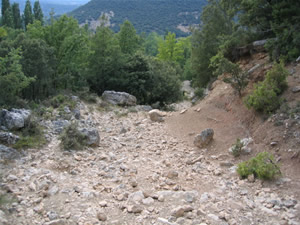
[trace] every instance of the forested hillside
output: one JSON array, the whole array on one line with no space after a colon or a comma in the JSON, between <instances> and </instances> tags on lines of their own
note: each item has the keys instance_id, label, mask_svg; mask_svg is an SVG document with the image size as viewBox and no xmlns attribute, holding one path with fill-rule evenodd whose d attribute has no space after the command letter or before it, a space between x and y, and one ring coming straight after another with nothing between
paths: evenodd
<instances>
[{"instance_id":1,"label":"forested hillside","mask_svg":"<svg viewBox=\"0 0 300 225\"><path fill-rule=\"evenodd\" d=\"M195 28L191 36L184 38L176 38L176 33L168 32L163 36L154 32L147 34L139 35L131 21L125 20L120 27L120 31L116 33L102 22L95 33L89 30L87 26L81 27L76 19L65 15L57 19L52 17L49 24L45 25L39 1L35 1L33 8L31 2L27 0L22 17L17 3L11 5L9 0L3 0L0 33L0 85L1 105L17 105L17 100L28 101L40 101L65 91L83 93L91 92L100 95L106 90L124 91L137 96L138 103L145 104L158 103L162 106L180 99L180 80L187 79L198 89L197 94L201 97L203 93L203 89L223 73L229 74L225 81L231 83L241 98L249 80L249 74L242 70L236 62L241 57L250 56L253 51L252 41L265 39L263 47L269 54L271 59L281 63L274 67L274 71L268 75L263 83L259 84L253 94L246 99L247 105L258 110L265 110L269 113L279 108L279 97L286 87L283 65L297 58L300 54L300 36L299 29L300 1L271 1L257 0L252 2L236 1L210 0L203 10L200 18L201 24ZM147 9L153 20L163 21L163 17L169 14L153 16L156 12L152 3ZM174 2L174 7L185 12L188 6L188 1ZM127 6L138 15L143 14L134 7L145 1L135 1L136 5ZM167 1L158 1L162 11L167 8ZM260 107L267 104L265 101L269 101L271 107ZM267 95L267 99L259 99ZM145 18L146 23L152 23Z\"/></svg>"},{"instance_id":2,"label":"forested hillside","mask_svg":"<svg viewBox=\"0 0 300 225\"><path fill-rule=\"evenodd\" d=\"M78 20L80 24L93 21L98 20L102 13L110 13L110 17L111 29L118 32L121 24L127 19L132 22L138 33L144 32L149 33L154 31L160 34L164 34L168 31L176 33L177 36L187 36L188 33L184 32L177 27L181 25L187 29L188 27L199 23L199 19L202 8L206 3L206 0L93 0L88 3L74 10L70 15L74 16Z\"/></svg>"}]
</instances>

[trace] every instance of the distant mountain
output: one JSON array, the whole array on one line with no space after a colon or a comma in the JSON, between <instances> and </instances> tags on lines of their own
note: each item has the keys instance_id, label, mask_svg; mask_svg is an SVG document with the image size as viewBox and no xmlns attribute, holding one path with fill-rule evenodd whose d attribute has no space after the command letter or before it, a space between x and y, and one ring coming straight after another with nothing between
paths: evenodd
<instances>
[{"instance_id":1,"label":"distant mountain","mask_svg":"<svg viewBox=\"0 0 300 225\"><path fill-rule=\"evenodd\" d=\"M179 36L186 36L189 31L189 27L199 23L202 7L206 4L206 0L91 0L91 1L71 12L70 15L74 16L78 20L80 24L88 23L92 28L96 28L100 24L99 19L104 13L108 19L107 25L109 25L113 30L118 31L120 25L127 19L132 22L138 32L144 32L148 33L152 31L155 31L160 34L164 34L168 31L175 32Z\"/></svg>"},{"instance_id":2,"label":"distant mountain","mask_svg":"<svg viewBox=\"0 0 300 225\"><path fill-rule=\"evenodd\" d=\"M43 11L45 17L49 17L49 14L53 8L55 15L59 15L70 12L75 9L84 4L88 2L90 0L63 0L65 1L59 0L40 0L40 4ZM10 0L11 5L13 2L19 3L21 12L22 14L25 6L26 0ZM35 0L31 0L32 6L33 8L34 1Z\"/></svg>"}]
</instances>

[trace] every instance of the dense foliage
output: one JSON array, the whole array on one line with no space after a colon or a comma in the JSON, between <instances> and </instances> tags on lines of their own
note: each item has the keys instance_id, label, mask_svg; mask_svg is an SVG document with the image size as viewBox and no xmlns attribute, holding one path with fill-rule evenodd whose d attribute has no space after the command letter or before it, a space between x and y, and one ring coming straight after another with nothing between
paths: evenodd
<instances>
[{"instance_id":1,"label":"dense foliage","mask_svg":"<svg viewBox=\"0 0 300 225\"><path fill-rule=\"evenodd\" d=\"M18 99L29 101L39 101L65 91L71 91L79 94L89 90L100 95L106 90L124 91L136 96L139 104L150 104L159 102L160 106L180 99L180 73L184 63L185 57L171 58L167 60L153 57L163 48L168 49L167 45L159 35L152 33L153 39L138 35L134 27L128 20L121 25L121 29L117 34L103 25L97 28L96 33L92 33L85 27L80 27L76 19L64 15L57 19L51 17L50 24L44 25L43 16L37 0L32 13L30 1L28 0L24 12L23 29L16 29L6 24L0 29L0 67L1 105L12 106L18 104ZM177 42L175 35L170 33L174 44L188 48L188 44L182 45L184 39ZM147 53L146 48L152 51ZM149 40L146 47L146 39ZM180 48L184 51L184 47Z\"/></svg>"},{"instance_id":2,"label":"dense foliage","mask_svg":"<svg viewBox=\"0 0 300 225\"><path fill-rule=\"evenodd\" d=\"M213 57L220 54L233 62L238 58L235 52L236 48L248 45L255 40L268 39L267 48L272 59L277 60L283 58L288 61L292 60L300 55L300 31L299 27L300 21L300 1L296 0L291 0L287 1L283 0L233 0L229 1L223 0L208 0L207 6L205 6L201 15L201 22L198 28L194 30L192 37L192 55L191 59L192 75L195 84L204 86L216 77L215 69L221 68L210 66ZM231 73L234 66L232 63L229 70L224 72ZM243 87L242 83L237 86ZM227 61L227 66L231 63ZM243 73L238 74L243 75Z\"/></svg>"}]
</instances>

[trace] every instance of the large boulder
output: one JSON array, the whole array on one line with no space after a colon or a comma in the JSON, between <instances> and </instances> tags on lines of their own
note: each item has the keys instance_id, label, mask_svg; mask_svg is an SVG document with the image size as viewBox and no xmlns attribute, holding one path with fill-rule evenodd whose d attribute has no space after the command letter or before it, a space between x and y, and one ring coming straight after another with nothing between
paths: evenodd
<instances>
[{"instance_id":1,"label":"large boulder","mask_svg":"<svg viewBox=\"0 0 300 225\"><path fill-rule=\"evenodd\" d=\"M12 133L8 132L4 132L0 131L0 143L4 143L10 145L14 144L19 140L19 136L15 135Z\"/></svg>"},{"instance_id":2,"label":"large boulder","mask_svg":"<svg viewBox=\"0 0 300 225\"><path fill-rule=\"evenodd\" d=\"M30 120L31 112L30 110L22 109L13 109L9 111L5 109L2 109L0 112L0 124L10 130L16 130L25 127L29 120Z\"/></svg>"},{"instance_id":3,"label":"large boulder","mask_svg":"<svg viewBox=\"0 0 300 225\"><path fill-rule=\"evenodd\" d=\"M136 97L125 92L106 91L104 91L102 95L102 99L105 101L110 103L114 105L125 106L135 106L137 101Z\"/></svg>"},{"instance_id":4,"label":"large boulder","mask_svg":"<svg viewBox=\"0 0 300 225\"><path fill-rule=\"evenodd\" d=\"M214 135L214 130L210 128L203 130L200 134L196 135L194 141L194 145L200 148L203 147L204 147L209 144L212 140Z\"/></svg>"},{"instance_id":5,"label":"large boulder","mask_svg":"<svg viewBox=\"0 0 300 225\"><path fill-rule=\"evenodd\" d=\"M164 121L164 117L166 116L166 113L163 112L156 109L152 110L149 113L149 114L151 121L156 122L162 122Z\"/></svg>"},{"instance_id":6,"label":"large boulder","mask_svg":"<svg viewBox=\"0 0 300 225\"><path fill-rule=\"evenodd\" d=\"M85 138L86 140L86 144L90 146L98 146L100 141L100 136L98 130L94 128L80 128L79 131Z\"/></svg>"}]
</instances>

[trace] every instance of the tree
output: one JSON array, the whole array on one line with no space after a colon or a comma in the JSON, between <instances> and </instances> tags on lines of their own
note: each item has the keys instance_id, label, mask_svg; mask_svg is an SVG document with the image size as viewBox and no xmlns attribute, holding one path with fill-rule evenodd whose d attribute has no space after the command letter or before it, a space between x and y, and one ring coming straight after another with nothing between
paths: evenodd
<instances>
[{"instance_id":1,"label":"tree","mask_svg":"<svg viewBox=\"0 0 300 225\"><path fill-rule=\"evenodd\" d=\"M35 82L31 83L23 92L23 96L28 99L36 100L45 98L52 94L55 94L55 90L53 87L54 74L56 67L56 63L55 59L54 48L48 46L44 40L39 39L35 39L25 38L20 44L22 48L23 56L21 62L24 74L28 77L35 77Z\"/></svg>"},{"instance_id":2,"label":"tree","mask_svg":"<svg viewBox=\"0 0 300 225\"><path fill-rule=\"evenodd\" d=\"M11 8L7 8L2 17L2 25L4 26L13 28L14 26L13 16L12 13Z\"/></svg>"},{"instance_id":3,"label":"tree","mask_svg":"<svg viewBox=\"0 0 300 225\"><path fill-rule=\"evenodd\" d=\"M2 17L5 15L6 11L10 8L10 4L9 0L2 0L2 4L1 11Z\"/></svg>"},{"instance_id":4,"label":"tree","mask_svg":"<svg viewBox=\"0 0 300 225\"><path fill-rule=\"evenodd\" d=\"M175 33L168 32L168 33L165 38L165 40L160 42L159 44L158 51L159 52L157 56L159 60L160 59L166 61L175 61L176 54L175 50L176 42L176 37Z\"/></svg>"},{"instance_id":5,"label":"tree","mask_svg":"<svg viewBox=\"0 0 300 225\"><path fill-rule=\"evenodd\" d=\"M300 7L300 2L297 0L255 0L251 1L241 1L239 5L239 17L242 25L248 27L248 29L256 33L257 38L272 38L267 45L271 56L273 59L278 61L281 55L285 57L289 61L299 56L300 52Z\"/></svg>"},{"instance_id":6,"label":"tree","mask_svg":"<svg viewBox=\"0 0 300 225\"><path fill-rule=\"evenodd\" d=\"M162 36L159 35L155 32L151 32L146 38L144 43L145 53L146 55L155 56L158 54L158 46L160 41L164 41L163 40Z\"/></svg>"},{"instance_id":7,"label":"tree","mask_svg":"<svg viewBox=\"0 0 300 225\"><path fill-rule=\"evenodd\" d=\"M192 37L192 46L191 61L193 74L196 85L205 86L213 77L213 68L209 67L210 63L210 58L216 55L219 49L219 45L222 43L220 37L223 35L230 35L234 32L235 5L236 7L235 1L215 0L209 0L207 6L203 10L201 16L201 23L198 28L194 30Z\"/></svg>"},{"instance_id":8,"label":"tree","mask_svg":"<svg viewBox=\"0 0 300 225\"><path fill-rule=\"evenodd\" d=\"M20 13L19 4L17 3L13 3L12 6L12 12L14 27L16 29L21 29L22 27L22 22Z\"/></svg>"},{"instance_id":9,"label":"tree","mask_svg":"<svg viewBox=\"0 0 300 225\"><path fill-rule=\"evenodd\" d=\"M121 25L120 31L118 34L119 44L121 48L121 51L126 54L132 54L138 49L139 45L139 37L136 33L136 31L133 25L127 20Z\"/></svg>"},{"instance_id":10,"label":"tree","mask_svg":"<svg viewBox=\"0 0 300 225\"><path fill-rule=\"evenodd\" d=\"M27 29L27 25L33 23L32 7L31 6L30 0L26 0L26 2L24 12L24 21L25 29Z\"/></svg>"},{"instance_id":11,"label":"tree","mask_svg":"<svg viewBox=\"0 0 300 225\"><path fill-rule=\"evenodd\" d=\"M27 87L30 83L34 81L34 78L30 78L26 77L22 71L22 67L20 63L21 57L22 59L21 54L19 49L13 49L6 57L2 58L0 56L0 97L1 95L0 101L0 105L11 105L16 99L16 98L20 96L22 90Z\"/></svg>"},{"instance_id":12,"label":"tree","mask_svg":"<svg viewBox=\"0 0 300 225\"><path fill-rule=\"evenodd\" d=\"M112 89L118 88L119 84L115 81L119 79L119 75L120 77L122 72L122 68L124 65L124 57L121 51L119 44L119 40L115 38L114 34L109 28L102 26L97 28L95 35L91 38L91 48L93 51L89 59L89 75L88 79L91 89L95 92L101 95L107 88Z\"/></svg>"},{"instance_id":13,"label":"tree","mask_svg":"<svg viewBox=\"0 0 300 225\"><path fill-rule=\"evenodd\" d=\"M42 24L42 26L44 22L43 20L43 16L44 18L43 14L39 1L40 0L36 0L38 1L35 1L33 10L34 14L34 18L35 20L39 20Z\"/></svg>"},{"instance_id":14,"label":"tree","mask_svg":"<svg viewBox=\"0 0 300 225\"><path fill-rule=\"evenodd\" d=\"M49 46L54 47L57 64L55 84L55 88L64 89L77 89L84 86L83 85L85 78L84 74L86 71L87 63L90 52L90 44L87 31L83 28L80 28L78 22L74 18L63 15L56 21L53 20L51 25L47 26L43 28L40 23L35 23L34 26L30 26L30 34L33 35L43 37L43 38Z\"/></svg>"},{"instance_id":15,"label":"tree","mask_svg":"<svg viewBox=\"0 0 300 225\"><path fill-rule=\"evenodd\" d=\"M242 90L247 87L248 81L248 73L242 70L239 66L239 65L232 62L225 58L221 51L217 55L211 58L211 64L210 66L215 68L214 74L218 76L223 74L224 73L229 73L229 77L224 78L224 82L229 83L230 83L232 87L233 87L240 97L242 96Z\"/></svg>"}]
</instances>

